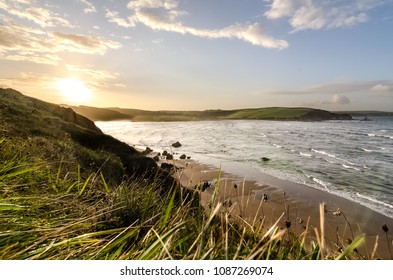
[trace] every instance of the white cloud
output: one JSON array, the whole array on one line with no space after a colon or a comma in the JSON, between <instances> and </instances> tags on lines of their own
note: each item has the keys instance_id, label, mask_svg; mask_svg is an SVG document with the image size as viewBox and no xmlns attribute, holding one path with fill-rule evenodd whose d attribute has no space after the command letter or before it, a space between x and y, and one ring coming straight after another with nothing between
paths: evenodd
<instances>
[{"instance_id":1,"label":"white cloud","mask_svg":"<svg viewBox=\"0 0 393 280\"><path fill-rule=\"evenodd\" d=\"M379 83L371 87L371 91L376 94L393 94L393 83Z\"/></svg>"},{"instance_id":2,"label":"white cloud","mask_svg":"<svg viewBox=\"0 0 393 280\"><path fill-rule=\"evenodd\" d=\"M251 23L243 24L238 23L219 29L204 29L196 28L185 25L178 18L189 13L178 9L178 1L172 0L135 0L129 2L127 7L133 11L134 15L125 20L118 17L118 13L108 11L107 16L110 22L114 22L123 27L131 27L137 23L141 23L155 30L161 30L171 32L179 33L184 35L189 34L194 36L212 39L219 39L223 38L232 39L237 39L259 46L270 48L284 49L288 47L288 42L284 40L274 38L266 34L261 24L257 23L249 24Z\"/></svg>"},{"instance_id":3,"label":"white cloud","mask_svg":"<svg viewBox=\"0 0 393 280\"><path fill-rule=\"evenodd\" d=\"M336 94L332 96L332 100L331 102L332 104L336 104L343 105L350 104L350 100L345 96L341 96L341 95Z\"/></svg>"},{"instance_id":4,"label":"white cloud","mask_svg":"<svg viewBox=\"0 0 393 280\"><path fill-rule=\"evenodd\" d=\"M1 55L0 53L0 58L2 59L16 61L26 61L33 62L38 64L57 65L60 60L61 60L59 56L55 54L37 54L26 52L27 53L22 53L11 55Z\"/></svg>"},{"instance_id":5,"label":"white cloud","mask_svg":"<svg viewBox=\"0 0 393 280\"><path fill-rule=\"evenodd\" d=\"M135 20L132 18L134 17L129 17L127 20L120 17L119 16L118 12L114 11L111 11L107 10L106 15L105 15L109 22L115 23L118 25L127 28L136 26L135 25Z\"/></svg>"},{"instance_id":6,"label":"white cloud","mask_svg":"<svg viewBox=\"0 0 393 280\"><path fill-rule=\"evenodd\" d=\"M54 12L50 10L45 8L32 6L29 1L9 1L5 0L5 1L0 2L0 9L4 10L9 14L18 17L22 19L26 19L44 28L51 27L62 26L69 27L73 27L68 20Z\"/></svg>"},{"instance_id":7,"label":"white cloud","mask_svg":"<svg viewBox=\"0 0 393 280\"><path fill-rule=\"evenodd\" d=\"M262 90L255 94L264 95L319 95L324 94L329 95L333 95L334 99L331 99L336 102L341 101L339 97L345 94L362 94L389 93L393 93L393 81L354 81L350 82L342 83L325 84L313 86L307 88L296 90Z\"/></svg>"},{"instance_id":8,"label":"white cloud","mask_svg":"<svg viewBox=\"0 0 393 280\"><path fill-rule=\"evenodd\" d=\"M88 14L89 13L96 13L97 11L94 5L89 2L90 1L84 0L80 0L80 2L84 4L86 7L84 9L84 13Z\"/></svg>"},{"instance_id":9,"label":"white cloud","mask_svg":"<svg viewBox=\"0 0 393 280\"><path fill-rule=\"evenodd\" d=\"M163 8L167 10L171 10L177 8L178 6L178 2L180 1L174 0L130 0L127 6L129 9L133 9L146 8L146 7L151 8Z\"/></svg>"},{"instance_id":10,"label":"white cloud","mask_svg":"<svg viewBox=\"0 0 393 280\"><path fill-rule=\"evenodd\" d=\"M66 65L67 69L73 72L77 72L86 76L86 78L93 80L100 80L115 79L120 74L101 70L96 70L91 68L83 67L76 65L72 65L68 64L70 65Z\"/></svg>"},{"instance_id":11,"label":"white cloud","mask_svg":"<svg viewBox=\"0 0 393 280\"><path fill-rule=\"evenodd\" d=\"M310 29L334 28L352 26L364 22L368 20L368 16L366 12L384 2L381 0L353 0L331 1L303 0L267 0L271 3L270 8L264 15L269 19L289 18L289 22L293 29L292 32Z\"/></svg>"},{"instance_id":12,"label":"white cloud","mask_svg":"<svg viewBox=\"0 0 393 280\"><path fill-rule=\"evenodd\" d=\"M7 25L0 25L0 58L3 59L18 61L27 61L44 64L49 64L56 65L60 60L59 52L69 52L91 54L104 54L110 49L116 49L122 46L120 43L97 36L90 36L78 34L68 34L57 32L49 33L39 29L18 24L9 17L6 21Z\"/></svg>"},{"instance_id":13,"label":"white cloud","mask_svg":"<svg viewBox=\"0 0 393 280\"><path fill-rule=\"evenodd\" d=\"M121 47L120 43L110 40L105 39L99 36L92 36L76 34L67 34L59 32L53 32L52 34L58 43L57 47L59 48L59 51L67 51L83 53L97 54L101 54L101 55L106 53L108 49L117 49Z\"/></svg>"}]
</instances>

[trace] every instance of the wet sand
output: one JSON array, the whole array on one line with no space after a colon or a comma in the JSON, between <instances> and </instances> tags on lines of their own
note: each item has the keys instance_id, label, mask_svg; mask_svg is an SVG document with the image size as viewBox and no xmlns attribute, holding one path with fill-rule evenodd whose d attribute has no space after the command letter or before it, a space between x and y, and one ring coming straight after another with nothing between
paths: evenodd
<instances>
[{"instance_id":1,"label":"wet sand","mask_svg":"<svg viewBox=\"0 0 393 280\"><path fill-rule=\"evenodd\" d=\"M263 228L268 228L272 225L281 217L278 225L282 228L286 228L286 220L291 223L290 230L297 235L307 233L308 241L316 240L316 230L320 233L321 226L320 221L320 204L324 202L324 230L326 247L330 250L339 250L347 245L352 240L362 233L366 235L366 241L358 250L360 258L367 259L391 259L385 233L382 229L382 225L386 223L389 229L388 236L391 247L393 238L393 220L364 206L333 194L302 185L279 179L254 171L236 163L223 163L221 171L213 166L201 164L192 160L160 160L159 164L163 162L174 164L176 168L173 176L180 182L183 187L195 189L198 185L200 189L205 184L210 186L200 192L202 206L207 208L217 183L217 179L220 175L218 191L218 201L222 203L222 211L228 211L231 218L245 220L251 224L263 223ZM235 176L231 170L236 170L236 174L245 173L244 177ZM339 216L338 208L342 212Z\"/></svg>"},{"instance_id":2,"label":"wet sand","mask_svg":"<svg viewBox=\"0 0 393 280\"><path fill-rule=\"evenodd\" d=\"M298 236L306 234L308 243L311 244L311 240L317 240L316 231L319 235L321 231L320 214L320 204L324 203L324 235L326 247L330 250L339 250L345 247L355 238L361 234L365 234L366 240L358 250L358 256L363 259L393 259L387 243L386 233L381 229L384 223L389 227L388 238L393 251L393 219L352 201L324 191L312 188L308 186L287 181L264 174L240 163L232 162L221 162L221 170L214 165L205 165L191 159L182 160L175 154L173 160L164 160L162 156L157 164L168 163L175 165L173 177L178 180L183 187L191 189L199 188L202 207L208 209L216 185L219 177L218 200L222 204L221 211L228 213L233 220L241 220L251 224L263 223L263 228L268 229L279 220L278 226L285 229L287 220L291 223L290 231ZM205 189L201 187L206 183L211 185ZM156 153L148 155L153 157ZM245 174L240 176L234 174Z\"/></svg>"}]
</instances>

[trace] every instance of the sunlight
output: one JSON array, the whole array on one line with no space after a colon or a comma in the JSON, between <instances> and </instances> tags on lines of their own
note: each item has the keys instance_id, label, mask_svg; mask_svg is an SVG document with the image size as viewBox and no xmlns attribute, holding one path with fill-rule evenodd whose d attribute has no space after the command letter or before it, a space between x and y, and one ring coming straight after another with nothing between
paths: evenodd
<instances>
[{"instance_id":1,"label":"sunlight","mask_svg":"<svg viewBox=\"0 0 393 280\"><path fill-rule=\"evenodd\" d=\"M86 102L90 99L91 95L91 90L81 81L77 79L76 79L64 78L66 79L61 79L57 82L57 86L60 91L65 98L70 102L77 103L81 103Z\"/></svg>"}]
</instances>

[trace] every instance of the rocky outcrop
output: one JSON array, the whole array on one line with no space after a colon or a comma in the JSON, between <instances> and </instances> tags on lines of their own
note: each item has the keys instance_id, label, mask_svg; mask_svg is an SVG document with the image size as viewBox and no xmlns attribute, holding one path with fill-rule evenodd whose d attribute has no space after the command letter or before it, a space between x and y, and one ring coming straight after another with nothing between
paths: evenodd
<instances>
[{"instance_id":1,"label":"rocky outcrop","mask_svg":"<svg viewBox=\"0 0 393 280\"><path fill-rule=\"evenodd\" d=\"M178 141L174 143L170 146L177 148L181 147L182 146L180 142Z\"/></svg>"}]
</instances>

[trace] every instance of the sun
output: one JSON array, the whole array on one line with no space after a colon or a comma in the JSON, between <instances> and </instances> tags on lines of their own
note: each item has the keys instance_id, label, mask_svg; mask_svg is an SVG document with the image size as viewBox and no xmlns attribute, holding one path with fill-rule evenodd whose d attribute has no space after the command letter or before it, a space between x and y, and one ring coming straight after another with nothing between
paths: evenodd
<instances>
[{"instance_id":1,"label":"sun","mask_svg":"<svg viewBox=\"0 0 393 280\"><path fill-rule=\"evenodd\" d=\"M91 97L92 92L91 91L83 82L77 79L65 78L57 81L57 86L62 95L66 98L68 102L77 103L83 103L89 101Z\"/></svg>"}]
</instances>

